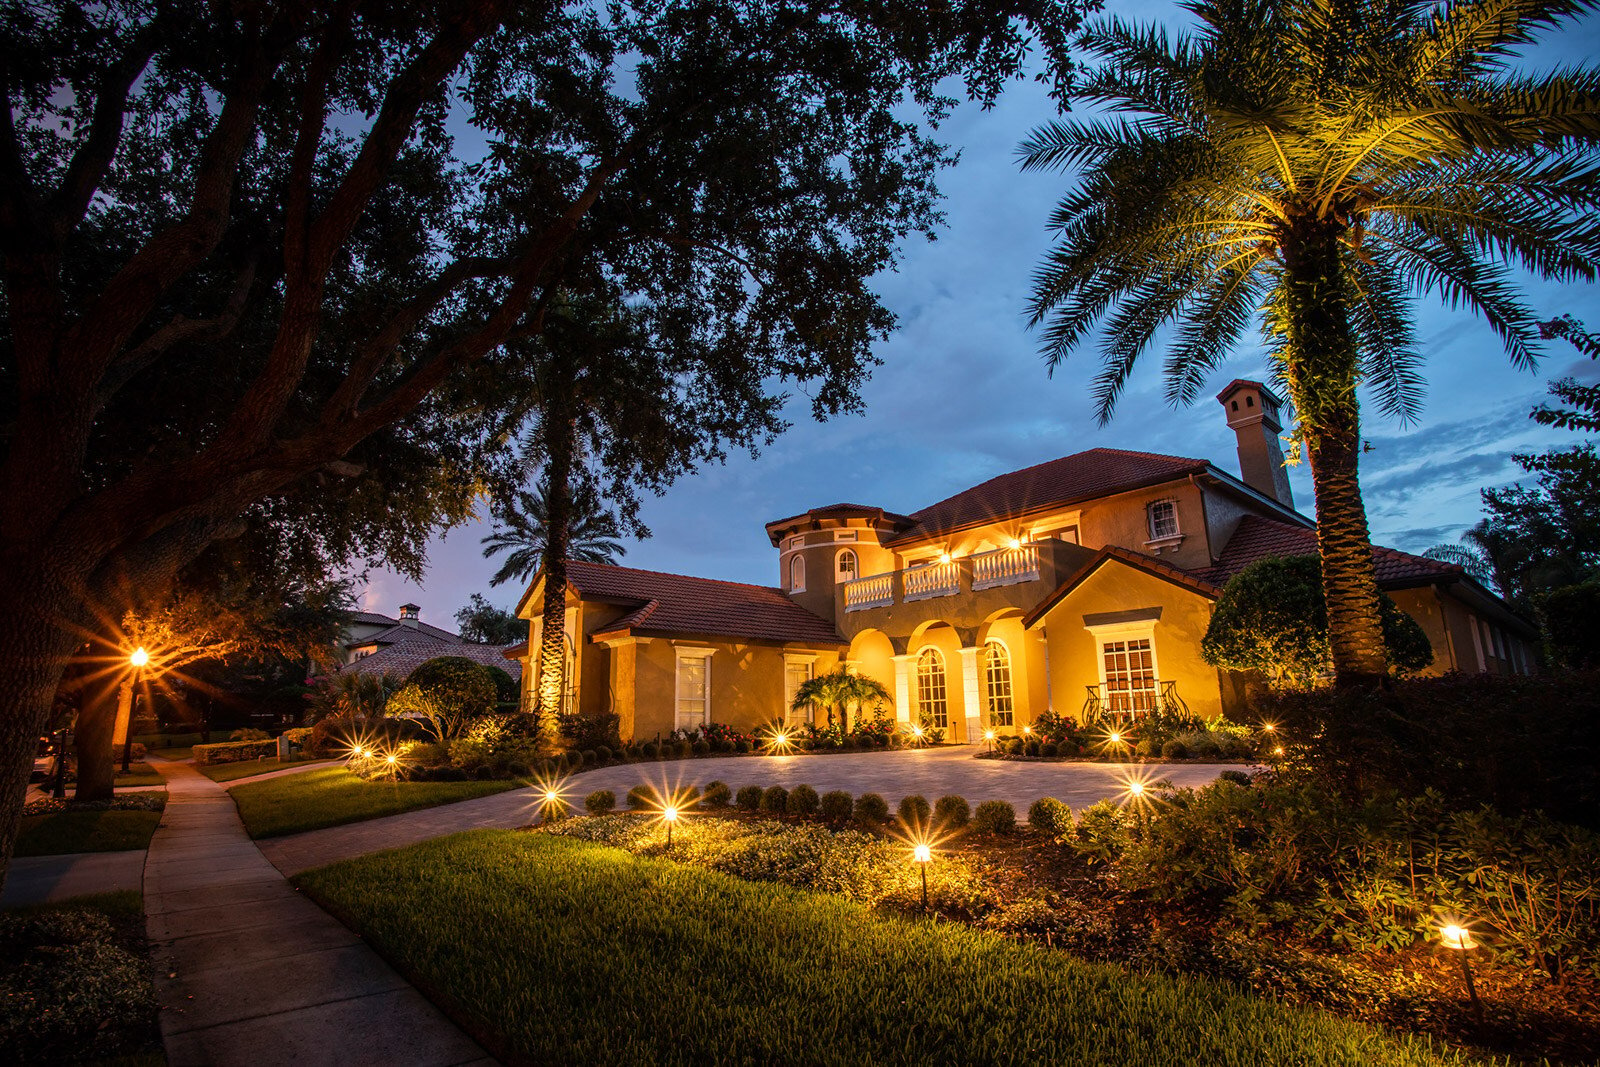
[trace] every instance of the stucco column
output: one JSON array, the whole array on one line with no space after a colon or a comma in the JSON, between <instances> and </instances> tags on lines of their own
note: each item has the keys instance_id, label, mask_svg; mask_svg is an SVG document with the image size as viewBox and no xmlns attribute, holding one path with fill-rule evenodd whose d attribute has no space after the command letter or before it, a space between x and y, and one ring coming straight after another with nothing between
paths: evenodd
<instances>
[{"instance_id":1,"label":"stucco column","mask_svg":"<svg viewBox=\"0 0 1600 1067\"><path fill-rule=\"evenodd\" d=\"M891 657L894 665L894 691L896 718L899 723L908 724L912 721L911 712L912 680L916 656L910 655L896 655Z\"/></svg>"},{"instance_id":2,"label":"stucco column","mask_svg":"<svg viewBox=\"0 0 1600 1067\"><path fill-rule=\"evenodd\" d=\"M965 736L962 740L966 743L973 743L976 738L982 738L981 712L979 685L978 657L982 649L975 646L959 648L961 664L965 718Z\"/></svg>"}]
</instances>

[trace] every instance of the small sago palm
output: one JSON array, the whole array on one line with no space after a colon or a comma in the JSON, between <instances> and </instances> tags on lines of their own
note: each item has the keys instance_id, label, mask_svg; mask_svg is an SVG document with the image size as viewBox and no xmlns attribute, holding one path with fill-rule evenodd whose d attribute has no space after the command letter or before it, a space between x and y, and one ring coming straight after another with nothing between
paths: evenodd
<instances>
[{"instance_id":1,"label":"small sago palm","mask_svg":"<svg viewBox=\"0 0 1600 1067\"><path fill-rule=\"evenodd\" d=\"M891 694L883 685L872 678L850 673L843 668L808 680L798 687L792 705L793 711L802 711L816 705L826 708L829 727L834 725L836 711L841 726L848 731L850 724L850 711L854 709L858 722L862 708L892 700Z\"/></svg>"},{"instance_id":2,"label":"small sago palm","mask_svg":"<svg viewBox=\"0 0 1600 1067\"><path fill-rule=\"evenodd\" d=\"M1100 418L1107 420L1139 358L1167 327L1167 399L1186 404L1199 396L1207 376L1260 321L1274 373L1293 403L1312 472L1334 665L1340 684L1374 684L1386 669L1368 527L1356 469L1361 446L1357 386L1369 387L1383 412L1409 421L1417 411L1423 379L1409 305L1420 294L1472 309L1489 321L1518 368L1538 358L1538 321L1520 297L1508 264L1557 281L1592 280L1600 263L1600 196L1594 150L1600 135L1600 74L1589 68L1526 77L1511 71L1512 53L1539 34L1594 8L1594 0L1221 0L1187 6L1201 21L1195 34L1176 37L1109 19L1087 32L1082 47L1102 61L1087 77L1081 93L1115 117L1051 123L1036 130L1018 151L1025 169L1076 169L1080 186L1060 203L1050 222L1059 239L1035 273L1031 312L1052 369L1102 323L1104 368L1094 383Z\"/></svg>"}]
</instances>

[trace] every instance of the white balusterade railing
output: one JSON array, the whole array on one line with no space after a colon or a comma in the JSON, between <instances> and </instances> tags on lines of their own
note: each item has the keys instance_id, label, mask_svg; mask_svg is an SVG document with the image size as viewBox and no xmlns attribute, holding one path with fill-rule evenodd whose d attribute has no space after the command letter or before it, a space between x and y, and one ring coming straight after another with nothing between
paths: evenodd
<instances>
[{"instance_id":1,"label":"white balusterade railing","mask_svg":"<svg viewBox=\"0 0 1600 1067\"><path fill-rule=\"evenodd\" d=\"M1010 549L1002 549L974 555L971 559L973 569L972 586L974 591L988 588L1037 580L1039 576L1038 546L1029 544Z\"/></svg>"},{"instance_id":2,"label":"white balusterade railing","mask_svg":"<svg viewBox=\"0 0 1600 1067\"><path fill-rule=\"evenodd\" d=\"M893 601L893 577L892 572L878 575L856 579L843 585L845 610L850 611L892 605Z\"/></svg>"},{"instance_id":3,"label":"white balusterade railing","mask_svg":"<svg viewBox=\"0 0 1600 1067\"><path fill-rule=\"evenodd\" d=\"M907 569L901 572L904 586L904 600L910 601L957 594L959 590L959 567L954 561Z\"/></svg>"}]
</instances>

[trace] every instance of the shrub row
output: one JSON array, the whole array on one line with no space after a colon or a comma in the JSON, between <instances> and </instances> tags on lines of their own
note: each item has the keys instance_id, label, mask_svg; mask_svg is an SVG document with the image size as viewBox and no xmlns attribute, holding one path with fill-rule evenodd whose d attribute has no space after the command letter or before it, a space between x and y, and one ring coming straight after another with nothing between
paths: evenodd
<instances>
[{"instance_id":1,"label":"shrub row","mask_svg":"<svg viewBox=\"0 0 1600 1067\"><path fill-rule=\"evenodd\" d=\"M819 815L837 824L853 819L869 827L889 822L889 806L881 795L869 792L853 799L848 792L836 790L819 795L812 785L800 784L791 789L776 785L764 788L753 785L742 787L734 794L724 782L712 781L701 795L695 788L674 797L680 808L721 808L732 802L741 811L808 816ZM896 811L899 822L914 831L963 829L969 825L980 832L1006 834L1015 830L1015 812L1008 802L991 800L980 804L974 813L964 798L953 795L941 797L934 808L919 794L903 798ZM628 808L636 811L659 809L663 802L655 787L642 783L627 793ZM598 790L585 797L585 808L596 815L611 812L616 806L615 794L608 790ZM1070 811L1065 817L1070 826Z\"/></svg>"},{"instance_id":2,"label":"shrub row","mask_svg":"<svg viewBox=\"0 0 1600 1067\"><path fill-rule=\"evenodd\" d=\"M277 753L277 742L273 740L248 740L242 741L194 745L193 750L194 761L197 766L222 764L264 758L274 758Z\"/></svg>"}]
</instances>

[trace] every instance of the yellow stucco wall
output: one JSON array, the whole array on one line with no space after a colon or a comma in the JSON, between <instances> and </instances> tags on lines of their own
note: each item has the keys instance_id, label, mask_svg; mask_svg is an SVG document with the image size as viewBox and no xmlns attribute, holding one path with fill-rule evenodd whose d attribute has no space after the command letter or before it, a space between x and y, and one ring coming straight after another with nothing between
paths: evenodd
<instances>
[{"instance_id":1,"label":"yellow stucco wall","mask_svg":"<svg viewBox=\"0 0 1600 1067\"><path fill-rule=\"evenodd\" d=\"M1159 607L1162 613L1153 626L1153 643L1156 673L1160 681L1177 681L1177 693L1195 714L1210 717L1224 713L1218 670L1202 660L1199 647L1210 618L1211 602L1199 593L1110 560L1037 621L1047 632L1052 694L1057 711L1076 716L1082 711L1087 686L1100 684L1100 647L1096 634L1085 628L1084 616Z\"/></svg>"}]
</instances>

